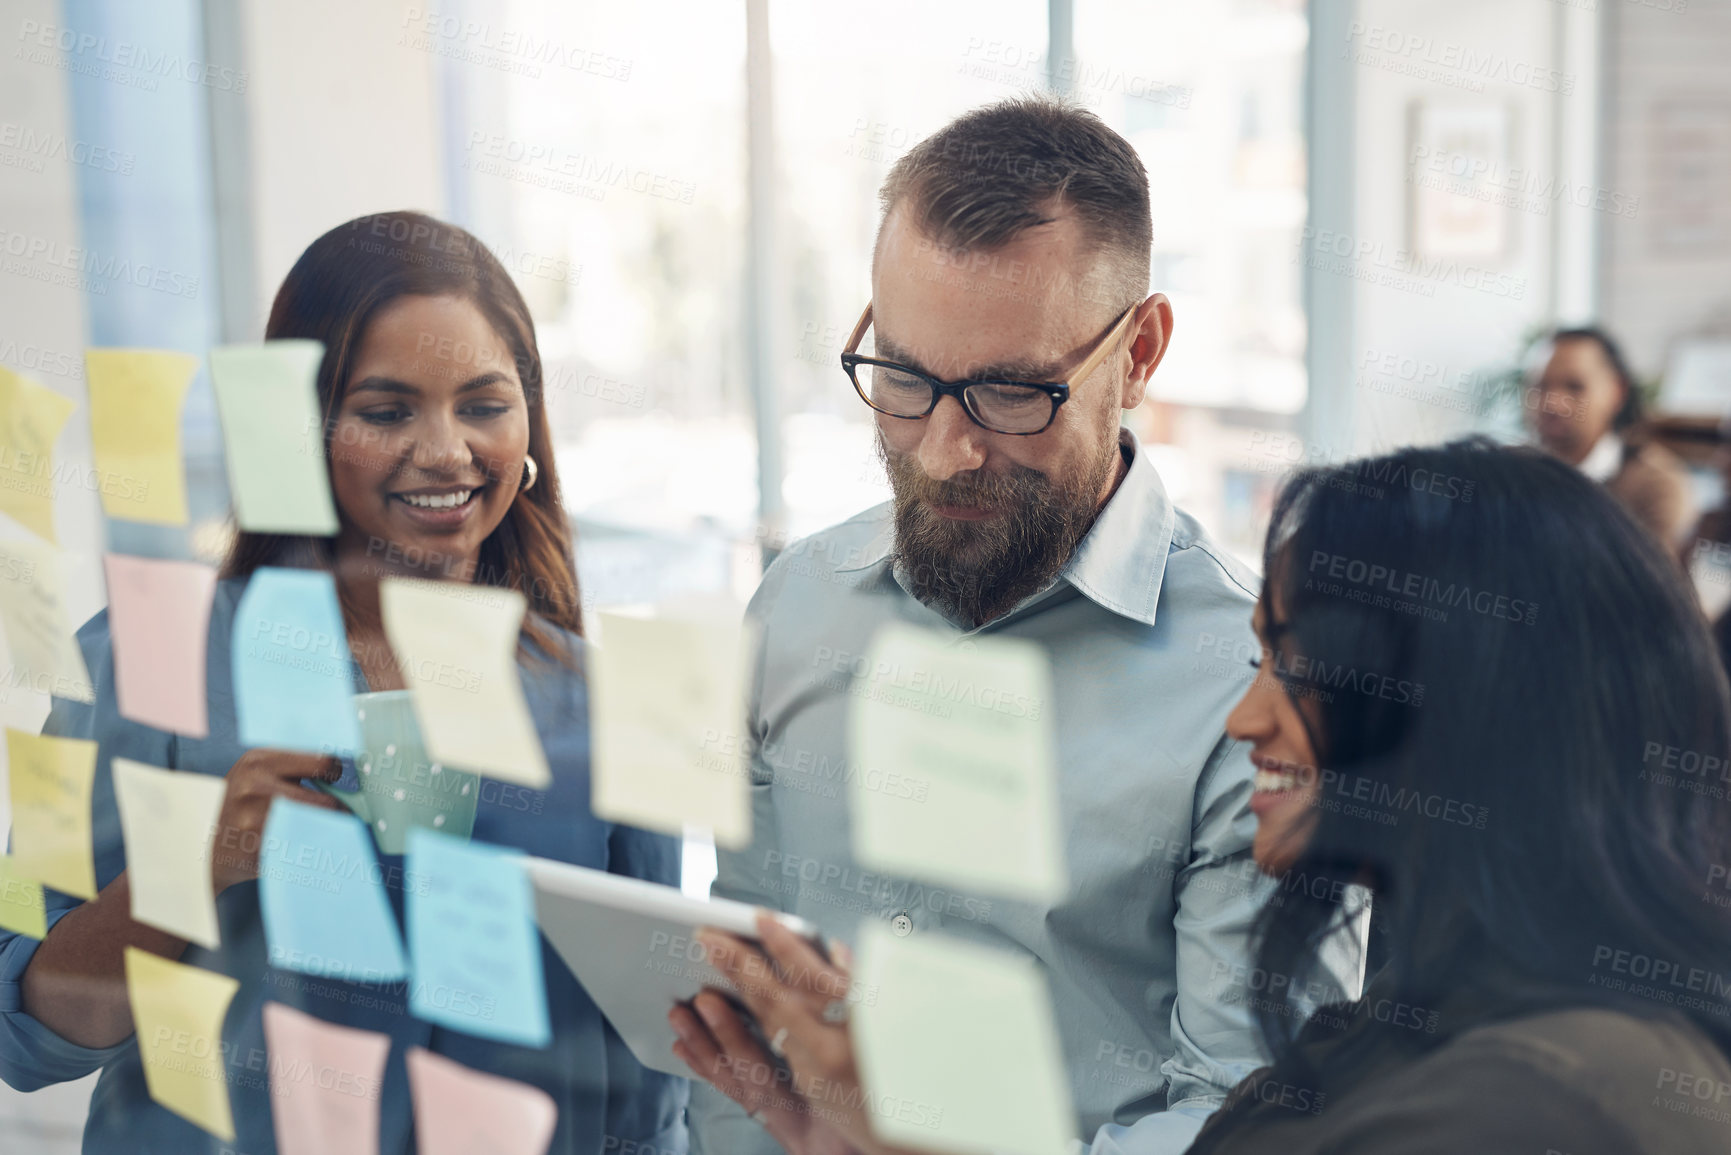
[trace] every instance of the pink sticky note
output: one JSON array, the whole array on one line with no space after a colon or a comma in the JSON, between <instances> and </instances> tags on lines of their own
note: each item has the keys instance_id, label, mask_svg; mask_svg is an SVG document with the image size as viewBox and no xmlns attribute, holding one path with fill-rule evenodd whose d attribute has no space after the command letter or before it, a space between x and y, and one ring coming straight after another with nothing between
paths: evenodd
<instances>
[{"instance_id":1,"label":"pink sticky note","mask_svg":"<svg viewBox=\"0 0 1731 1155\"><path fill-rule=\"evenodd\" d=\"M551 1097L540 1088L476 1071L420 1048L411 1048L405 1057L412 1095L419 1155L468 1155L481 1150L493 1155L546 1155L557 1121L557 1108Z\"/></svg>"},{"instance_id":2,"label":"pink sticky note","mask_svg":"<svg viewBox=\"0 0 1731 1155\"><path fill-rule=\"evenodd\" d=\"M262 1014L269 1056L270 1088L275 1135L280 1155L378 1155L380 1130L379 1101L390 1038L384 1034L332 1024L276 1002L266 1002Z\"/></svg>"},{"instance_id":3,"label":"pink sticky note","mask_svg":"<svg viewBox=\"0 0 1731 1155\"><path fill-rule=\"evenodd\" d=\"M119 711L127 719L197 739L207 736L206 663L208 625L218 573L202 564L109 554L104 556Z\"/></svg>"}]
</instances>

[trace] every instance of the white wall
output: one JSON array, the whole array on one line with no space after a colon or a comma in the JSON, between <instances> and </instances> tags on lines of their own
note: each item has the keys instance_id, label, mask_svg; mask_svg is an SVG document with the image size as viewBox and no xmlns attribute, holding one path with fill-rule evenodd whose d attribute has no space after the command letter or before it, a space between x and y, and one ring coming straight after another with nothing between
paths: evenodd
<instances>
[{"instance_id":1,"label":"white wall","mask_svg":"<svg viewBox=\"0 0 1731 1155\"><path fill-rule=\"evenodd\" d=\"M0 363L80 403L58 442L56 459L89 464L91 459L81 363L89 326L84 298L77 289L52 285L12 272L0 272ZM65 248L80 244L73 169L50 157L38 173L27 167L0 166L0 231L40 238ZM28 1151L35 1155L77 1155L87 1103L95 1076L23 1096L0 1083L0 1151ZM64 486L56 499L56 527L62 547L81 554L81 564L64 566L69 587L66 593L72 617L80 623L104 604L96 559L104 544L97 496ZM11 62L0 68L0 121L35 133L72 137L64 73L56 69ZM0 723L30 732L39 730L48 706L47 695L0 688ZM59 5L52 0L0 0L0 27L14 32L27 20L44 26L59 23ZM22 538L30 535L0 516L0 538ZM64 366L68 357L77 375L40 371L45 351L51 366ZM0 830L11 824L6 792L0 788Z\"/></svg>"},{"instance_id":2,"label":"white wall","mask_svg":"<svg viewBox=\"0 0 1731 1155\"><path fill-rule=\"evenodd\" d=\"M29 274L48 270L42 260L8 257L8 269L0 272L0 364L78 403L56 446L56 461L90 465L91 455L82 359L89 333L86 300L78 288L44 282ZM30 166L0 165L0 237L9 249L16 236L57 246L61 252L81 245L73 166L50 154L37 172ZM56 528L61 547L74 554L63 567L68 608L75 627L104 605L98 558L105 545L98 495L75 486L62 484L56 491ZM66 142L77 139L70 121L65 72L45 66L10 61L0 72L0 122L36 137ZM0 719L6 726L35 731L47 713L47 695L0 686ZM45 26L58 24L58 5L51 0L0 0L0 27L17 31L26 20ZM8 519L0 516L0 538L34 539L32 535ZM6 794L0 790L0 830L10 824ZM11 271L12 261L29 272Z\"/></svg>"},{"instance_id":3,"label":"white wall","mask_svg":"<svg viewBox=\"0 0 1731 1155\"><path fill-rule=\"evenodd\" d=\"M1613 99L1607 129L1609 183L1641 199L1634 217L1609 221L1602 281L1606 321L1621 339L1638 375L1660 374L1676 338L1710 330L1731 336L1731 0L1664 0L1652 7L1624 2L1611 6L1607 82ZM1690 108L1704 121L1686 134L1660 132L1665 106ZM1690 244L1677 241L1677 217L1698 220L1715 240ZM1679 166L1699 172L1701 186L1713 190L1705 205L1674 180Z\"/></svg>"},{"instance_id":4,"label":"white wall","mask_svg":"<svg viewBox=\"0 0 1731 1155\"><path fill-rule=\"evenodd\" d=\"M1474 420L1461 406L1461 391L1442 388L1443 382L1505 362L1515 354L1525 329L1583 307L1580 285L1591 264L1592 223L1556 204L1504 209L1510 238L1500 259L1463 261L1460 273L1402 273L1401 256L1414 250L1410 219L1411 119L1415 102L1501 103L1512 112L1508 163L1540 183L1591 173L1596 91L1594 16L1582 8L1536 0L1359 0L1345 43L1319 43L1319 60L1353 72L1353 204L1333 250L1313 235L1306 258L1321 259L1343 250L1353 253L1351 270L1313 273L1313 278L1349 280L1353 380L1312 382L1313 393L1334 390L1331 422L1313 430L1309 453L1332 460L1408 442L1437 440L1469 430ZM1498 291L1466 286L1483 274ZM1379 370L1383 357L1394 357L1394 371ZM1555 278L1560 258L1567 283ZM1514 83L1538 75L1538 83Z\"/></svg>"},{"instance_id":5,"label":"white wall","mask_svg":"<svg viewBox=\"0 0 1731 1155\"><path fill-rule=\"evenodd\" d=\"M242 33L247 65L254 78L248 98L251 198L258 294L254 334L261 334L273 295L294 261L311 241L332 227L369 212L411 208L442 216L446 207L439 129L439 57L406 45L410 10L428 10L441 5L315 0L278 3L267 0L245 0Z\"/></svg>"}]
</instances>

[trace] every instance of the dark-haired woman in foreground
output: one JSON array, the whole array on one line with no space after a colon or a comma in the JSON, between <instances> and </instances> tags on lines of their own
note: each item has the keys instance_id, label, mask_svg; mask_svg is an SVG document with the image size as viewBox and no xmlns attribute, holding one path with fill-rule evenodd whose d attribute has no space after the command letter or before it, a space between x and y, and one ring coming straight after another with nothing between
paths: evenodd
<instances>
[{"instance_id":1,"label":"dark-haired woman in foreground","mask_svg":"<svg viewBox=\"0 0 1731 1155\"><path fill-rule=\"evenodd\" d=\"M468 232L415 212L362 216L314 240L287 276L272 307L265 337L318 339L326 349L316 380L329 476L341 530L331 539L240 532L228 556L211 610L208 648L209 736L190 740L122 718L117 707L107 611L78 633L98 694L94 706L56 698L44 733L99 742L93 805L97 902L50 892L44 941L0 931L0 1077L23 1091L101 1071L83 1138L85 1155L188 1155L195 1152L266 1155L277 1149L272 1113L314 1110L294 1082L292 1057L269 1053L260 1017L267 1002L284 1003L321 1020L389 1036L382 1086L356 1071L336 1074L378 1100L379 1135L356 1137L357 1146L402 1155L416 1148L405 1055L413 1047L544 1090L559 1110L548 1148L553 1155L590 1155L606 1149L682 1152L686 1082L641 1067L561 962L542 948L551 1041L540 1049L434 1024L410 1012L410 982L361 983L270 967L256 882L264 821L279 798L334 809L338 804L306 783L337 778L336 760L305 753L245 748L237 737L230 650L240 595L262 565L315 568L334 574L342 606L351 678L355 692L402 691L406 681L380 621L380 578L398 576L517 590L527 599L517 669L553 781L542 790L482 780L474 798L473 840L673 885L680 879L676 840L599 820L589 810L588 737L575 562L552 455L539 352L527 306L501 263ZM222 943L210 950L130 918L130 884L109 762L115 756L226 780L212 871ZM227 1085L236 1135L227 1143L151 1100L136 1039L122 960L128 946L239 980L214 1065ZM396 796L428 790L439 767L398 755L395 769L374 765L370 789L400 781ZM377 873L400 922L405 904L403 857L381 853ZM490 991L457 991L442 996L485 1019ZM288 1092L273 1109L271 1080Z\"/></svg>"},{"instance_id":2,"label":"dark-haired woman in foreground","mask_svg":"<svg viewBox=\"0 0 1731 1155\"><path fill-rule=\"evenodd\" d=\"M1257 762L1255 858L1263 871L1285 881L1261 918L1258 967L1302 991L1321 932L1343 916L1342 906L1312 896L1370 887L1390 958L1358 1004L1320 1009L1299 1031L1293 1007L1264 1003L1260 1021L1275 1062L1240 1084L1190 1148L1206 1155L1565 1152L1569 1155L1701 1155L1731 1151L1731 916L1712 891L1731 863L1731 805L1709 767L1731 752L1726 679L1690 591L1651 537L1585 476L1544 454L1470 441L1301 474L1285 487L1266 540L1266 587L1256 613L1261 671L1228 723ZM748 1001L768 1034L780 1031L796 1077L857 1082L846 1028L820 1016L841 976L766 918L763 940L790 981L766 997L760 968ZM734 1033L720 1040L682 1009L674 1014L686 1059L798 1148L879 1150L862 1115L836 1131L835 1086L828 1085L824 1121L729 1079L723 1057L771 1062L758 1043ZM1135 1127L1096 1139L1097 1154L1139 1151ZM746 947L729 941L727 955L741 968Z\"/></svg>"}]
</instances>

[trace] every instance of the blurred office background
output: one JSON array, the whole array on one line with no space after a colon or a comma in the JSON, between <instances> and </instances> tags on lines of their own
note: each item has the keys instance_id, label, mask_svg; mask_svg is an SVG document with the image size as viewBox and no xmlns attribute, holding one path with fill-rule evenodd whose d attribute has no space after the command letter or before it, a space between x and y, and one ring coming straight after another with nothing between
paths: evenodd
<instances>
[{"instance_id":1,"label":"blurred office background","mask_svg":"<svg viewBox=\"0 0 1731 1155\"><path fill-rule=\"evenodd\" d=\"M1174 495L1241 556L1254 561L1273 489L1291 466L1479 429L1519 436L1519 375L1535 332L1600 319L1620 337L1695 466L1704 509L1719 501L1713 441L1731 391L1731 0L973 0L969 3L670 0L637 5L538 0L0 0L0 363L80 401L85 346L208 347L259 338L274 290L306 243L365 211L416 207L471 228L512 268L536 316L587 607L700 591L749 596L767 551L886 497L867 415L836 363L867 296L879 182L896 156L960 111L1019 92L1055 88L1097 112L1139 149L1151 174L1155 217L1153 284L1175 303L1176 339L1145 406L1129 416ZM221 548L227 499L214 405L202 374L184 416L195 527L185 535L103 523L95 494L70 485L60 496L61 543L84 558L69 574L71 610L80 622L103 604L97 557L104 549L211 557ZM0 1089L0 1149L74 1152L86 1084L24 1098ZM4 723L34 730L46 699L0 686ZM88 460L88 428L74 418L60 444L61 459Z\"/></svg>"}]
</instances>

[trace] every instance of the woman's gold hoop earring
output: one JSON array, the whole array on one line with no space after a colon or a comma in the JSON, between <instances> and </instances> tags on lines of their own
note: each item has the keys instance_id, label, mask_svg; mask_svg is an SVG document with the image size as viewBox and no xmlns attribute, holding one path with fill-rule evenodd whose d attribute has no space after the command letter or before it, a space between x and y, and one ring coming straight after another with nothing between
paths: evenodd
<instances>
[{"instance_id":1,"label":"woman's gold hoop earring","mask_svg":"<svg viewBox=\"0 0 1731 1155\"><path fill-rule=\"evenodd\" d=\"M519 490L525 492L533 488L538 479L538 465L532 456L526 455L524 459L524 466Z\"/></svg>"}]
</instances>

